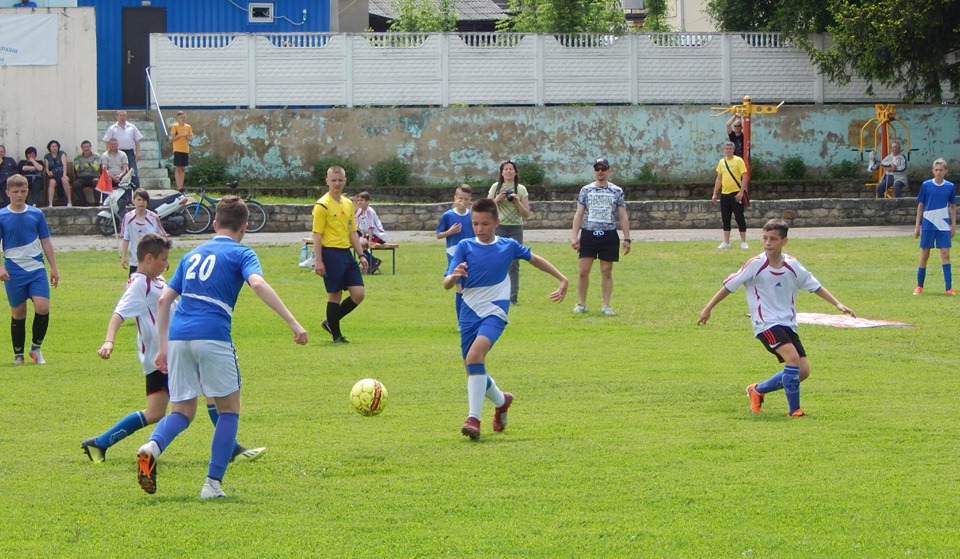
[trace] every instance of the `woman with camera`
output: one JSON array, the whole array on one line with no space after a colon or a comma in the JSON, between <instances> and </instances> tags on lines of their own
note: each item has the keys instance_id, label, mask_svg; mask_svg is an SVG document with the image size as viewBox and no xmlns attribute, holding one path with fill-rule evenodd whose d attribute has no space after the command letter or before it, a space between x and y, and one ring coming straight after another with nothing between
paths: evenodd
<instances>
[{"instance_id":1,"label":"woman with camera","mask_svg":"<svg viewBox=\"0 0 960 559\"><path fill-rule=\"evenodd\" d=\"M509 160L499 166L499 180L491 186L488 196L497 203L500 223L496 230L496 234L501 237L514 239L523 244L523 226L524 220L532 215L529 205L528 193L526 187L519 183L519 176L516 164ZM510 296L510 304L517 304L519 287L519 260L514 260L509 270L509 275L511 287Z\"/></svg>"}]
</instances>

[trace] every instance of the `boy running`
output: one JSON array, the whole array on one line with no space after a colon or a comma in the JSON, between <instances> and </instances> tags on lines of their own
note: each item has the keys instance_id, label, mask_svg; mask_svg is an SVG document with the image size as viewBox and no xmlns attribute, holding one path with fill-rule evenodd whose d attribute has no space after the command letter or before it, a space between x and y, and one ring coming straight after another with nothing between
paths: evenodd
<instances>
[{"instance_id":1,"label":"boy running","mask_svg":"<svg viewBox=\"0 0 960 559\"><path fill-rule=\"evenodd\" d=\"M946 295L955 297L956 293L952 287L952 273L950 259L950 250L956 226L956 193L954 183L945 180L947 169L946 161L941 158L934 161L932 169L934 177L924 182L917 197L918 203L914 236L920 239L920 257L917 275L917 286L912 294L919 295L923 292L927 262L932 248L940 248Z\"/></svg>"},{"instance_id":2,"label":"boy running","mask_svg":"<svg viewBox=\"0 0 960 559\"><path fill-rule=\"evenodd\" d=\"M128 276L137 272L138 266L133 262L139 262L138 244L142 236L150 232L157 233L165 237L167 236L160 219L156 213L148 209L150 197L148 192L143 189L137 189L133 195L134 211L128 213L123 216L120 235L123 240L121 248L121 267L126 268L129 262Z\"/></svg>"},{"instance_id":3,"label":"boy running","mask_svg":"<svg viewBox=\"0 0 960 559\"><path fill-rule=\"evenodd\" d=\"M442 214L436 230L436 239L446 239L446 252L448 267L452 260L457 244L462 240L474 237L472 225L470 208L472 195L472 188L466 184L462 184L456 189L453 203L453 207ZM462 305L462 284L458 281L456 285L455 307L458 318Z\"/></svg>"},{"instance_id":4,"label":"boy running","mask_svg":"<svg viewBox=\"0 0 960 559\"><path fill-rule=\"evenodd\" d=\"M496 236L494 231L499 224L497 205L492 199L483 198L472 206L472 226L476 237L459 241L443 281L444 288L449 289L462 281L463 289L463 303L459 315L462 354L466 368L469 414L461 429L461 433L474 441L480 439L480 420L484 397L490 399L495 407L493 432L502 432L507 423L507 412L513 400L512 394L501 391L486 371L485 358L502 333L507 323L507 313L509 309L510 285L508 274L512 262L517 259L527 260L535 267L555 277L560 283L558 289L549 295L553 302L562 302L568 289L568 279L549 262L515 240Z\"/></svg>"},{"instance_id":5,"label":"boy running","mask_svg":"<svg viewBox=\"0 0 960 559\"><path fill-rule=\"evenodd\" d=\"M25 329L28 299L32 300L35 314L32 329L32 342L28 355L37 364L44 364L45 360L41 352L41 347L48 328L50 304L50 285L57 287L59 283L59 273L47 223L41 210L25 205L29 190L27 179L18 173L8 178L5 187L11 204L0 210L0 242L5 260L0 267L0 279L4 284L12 315L11 334L15 366L24 364ZM50 276L48 285L44 257L50 264Z\"/></svg>"}]
</instances>

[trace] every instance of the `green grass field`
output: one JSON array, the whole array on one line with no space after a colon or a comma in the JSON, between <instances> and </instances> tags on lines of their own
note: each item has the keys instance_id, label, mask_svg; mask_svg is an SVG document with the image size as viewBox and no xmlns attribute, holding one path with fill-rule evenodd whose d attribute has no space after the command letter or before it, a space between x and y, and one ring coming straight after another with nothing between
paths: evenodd
<instances>
[{"instance_id":1,"label":"green grass field","mask_svg":"<svg viewBox=\"0 0 960 559\"><path fill-rule=\"evenodd\" d=\"M776 372L778 364L751 335L742 292L721 303L707 326L695 326L700 309L748 255L745 251L716 252L715 242L641 243L615 267L614 318L599 316L599 275L595 268L587 316L571 314L575 295L558 305L546 299L556 282L523 263L521 301L510 313L511 323L488 359L488 369L501 387L517 395L506 433L492 434L490 404L485 404L482 441L472 444L458 433L467 410L452 293L439 286L445 261L441 244L405 244L398 253L398 275L368 277L367 300L342 324L350 346L333 345L320 327L325 299L320 279L296 268L297 247L258 248L267 277L312 336L308 346L296 346L282 321L245 288L235 315L234 334L244 379L240 442L270 449L259 462L230 466L223 484L229 500L203 503L197 498L206 470L212 427L204 414L159 458L157 495L146 495L136 484L135 452L153 430L148 427L109 449L104 465L88 462L78 445L143 404L143 381L135 358L133 325L121 329L112 360L95 356L124 280L115 259L102 252L62 253L43 366L14 367L5 353L0 375L0 557L399 557L786 557L955 557L960 555L960 535L955 516L960 498L957 329L958 300L944 296L938 258L932 257L925 295L913 297L917 248L913 238L807 240L795 229L789 248L839 299L865 317L906 322L913 327L848 330L802 325L799 331L810 356L813 376L801 386L806 418L788 420L782 392L769 395L762 415L751 415L743 388ZM348 392L356 379L379 378L390 391L384 414L366 419L348 408ZM575 254L563 244L533 245L575 283ZM801 293L799 311L836 312L817 296Z\"/></svg>"}]
</instances>

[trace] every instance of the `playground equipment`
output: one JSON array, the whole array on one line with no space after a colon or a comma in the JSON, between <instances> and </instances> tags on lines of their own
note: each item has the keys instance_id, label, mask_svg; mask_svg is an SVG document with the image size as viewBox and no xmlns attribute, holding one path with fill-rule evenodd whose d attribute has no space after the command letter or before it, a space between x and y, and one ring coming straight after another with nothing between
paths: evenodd
<instances>
[{"instance_id":1,"label":"playground equipment","mask_svg":"<svg viewBox=\"0 0 960 559\"><path fill-rule=\"evenodd\" d=\"M732 112L739 115L743 126L744 147L743 148L743 159L749 172L750 168L751 114L770 114L777 113L779 109L786 103L782 101L777 105L764 105L751 103L751 96L744 96L742 104L725 107L710 107L714 110L720 110L721 112L712 116L718 117L728 112Z\"/></svg>"},{"instance_id":2,"label":"playground equipment","mask_svg":"<svg viewBox=\"0 0 960 559\"><path fill-rule=\"evenodd\" d=\"M868 187L876 188L885 171L879 164L890 152L890 145L899 141L901 144L902 152L909 162L911 149L910 129L904 122L896 117L896 104L875 104L875 117L867 121L860 129L858 151L863 162L865 151L865 133L872 125L873 147L868 156L869 164L868 169L874 182L864 184ZM885 191L885 198L893 198L893 189L892 185ZM904 141L898 140L898 126L903 128ZM875 156L879 151L879 157Z\"/></svg>"}]
</instances>

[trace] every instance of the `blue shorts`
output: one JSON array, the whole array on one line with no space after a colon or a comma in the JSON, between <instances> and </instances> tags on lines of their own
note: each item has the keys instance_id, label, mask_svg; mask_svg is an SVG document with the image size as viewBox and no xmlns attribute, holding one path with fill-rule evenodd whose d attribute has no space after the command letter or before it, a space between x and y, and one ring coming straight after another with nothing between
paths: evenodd
<instances>
[{"instance_id":1,"label":"blue shorts","mask_svg":"<svg viewBox=\"0 0 960 559\"><path fill-rule=\"evenodd\" d=\"M328 293L339 293L352 286L364 286L360 265L354 259L350 249L332 248L322 247L321 252L321 257L326 269L324 280L325 288Z\"/></svg>"},{"instance_id":2,"label":"blue shorts","mask_svg":"<svg viewBox=\"0 0 960 559\"><path fill-rule=\"evenodd\" d=\"M32 272L10 272L10 279L4 282L7 295L8 301L10 307L17 307L23 304L29 299L36 296L50 299L50 289L46 273L46 268L36 270Z\"/></svg>"},{"instance_id":3,"label":"blue shorts","mask_svg":"<svg viewBox=\"0 0 960 559\"><path fill-rule=\"evenodd\" d=\"M928 229L923 229L921 232L919 248L923 249L938 248L951 248L952 242L949 231L934 230Z\"/></svg>"},{"instance_id":4,"label":"blue shorts","mask_svg":"<svg viewBox=\"0 0 960 559\"><path fill-rule=\"evenodd\" d=\"M461 338L461 345L462 357L466 358L468 351L478 336L483 336L491 341L491 349L502 333L507 323L506 321L496 316L488 316L479 320L466 324L460 322Z\"/></svg>"}]
</instances>

